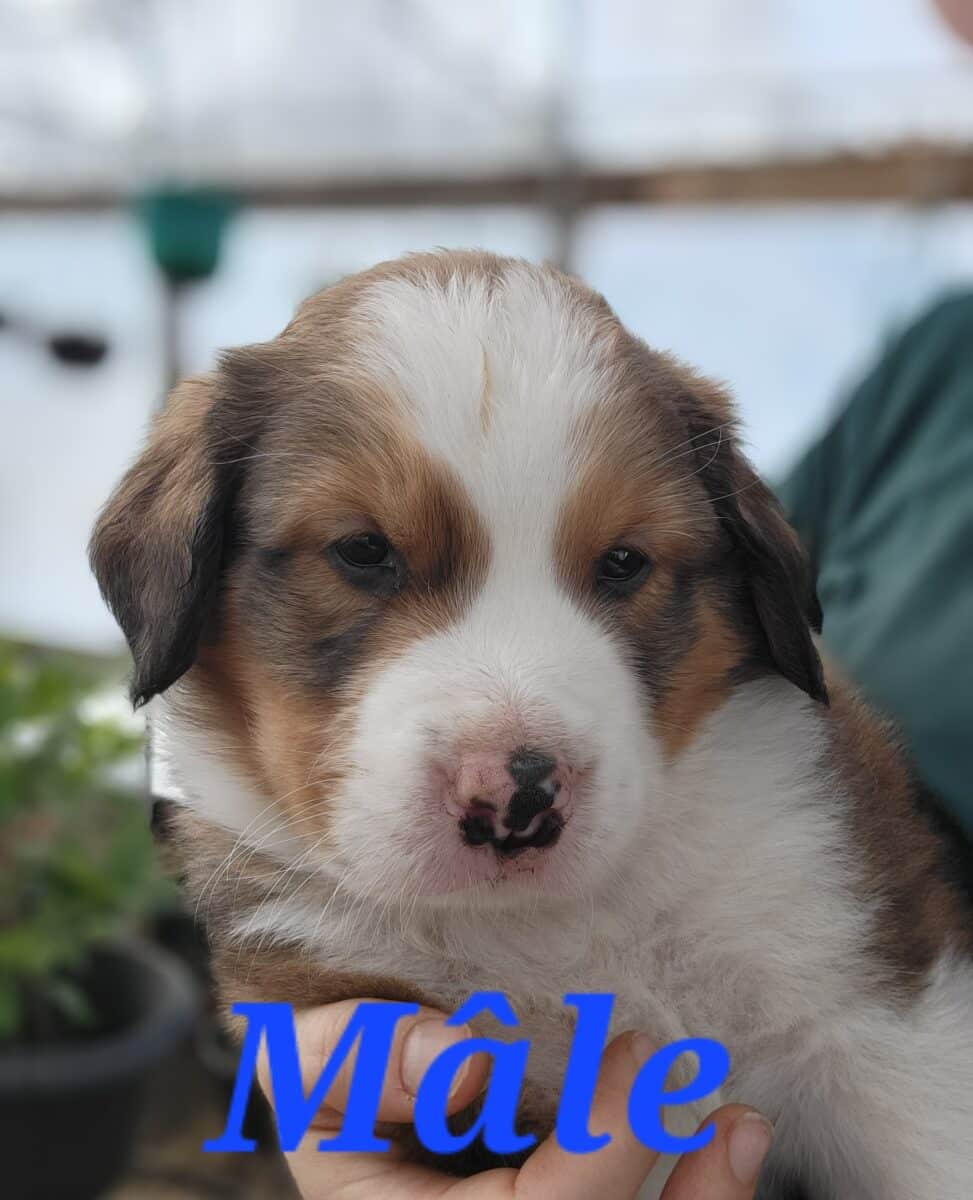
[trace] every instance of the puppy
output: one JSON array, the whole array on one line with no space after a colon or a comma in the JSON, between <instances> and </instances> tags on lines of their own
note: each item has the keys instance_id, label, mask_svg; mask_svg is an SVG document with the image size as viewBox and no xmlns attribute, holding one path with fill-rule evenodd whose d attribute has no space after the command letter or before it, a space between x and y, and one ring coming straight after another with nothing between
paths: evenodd
<instances>
[{"instance_id":1,"label":"puppy","mask_svg":"<svg viewBox=\"0 0 973 1200\"><path fill-rule=\"evenodd\" d=\"M731 404L722 389L627 333L602 298L559 271L473 252L443 252L384 264L313 296L274 342L225 353L216 372L177 387L142 454L109 501L92 538L93 569L134 653L134 701L151 704L152 726L186 793L178 830L189 889L209 932L222 996L310 1005L345 997L416 998L449 1010L476 988L505 991L533 1042L523 1119L549 1129L570 1034L560 997L567 991L614 991L617 1028L642 1027L659 1040L713 1036L729 1047L734 1068L721 1096L759 1106L777 1125L761 1194L828 1200L961 1200L973 1194L973 922L946 850L889 731L838 681L826 680L812 634L821 620L804 556L775 501L738 449Z\"/></svg>"}]
</instances>

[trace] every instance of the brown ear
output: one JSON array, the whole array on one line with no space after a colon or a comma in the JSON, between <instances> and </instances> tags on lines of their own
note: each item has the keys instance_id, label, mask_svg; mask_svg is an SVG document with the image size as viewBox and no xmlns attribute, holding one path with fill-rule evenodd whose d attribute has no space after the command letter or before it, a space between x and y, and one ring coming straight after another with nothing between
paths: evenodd
<instances>
[{"instance_id":1,"label":"brown ear","mask_svg":"<svg viewBox=\"0 0 973 1200\"><path fill-rule=\"evenodd\" d=\"M708 491L713 506L741 564L754 614L777 671L813 698L825 704L829 703L821 662L810 632L820 632L822 615L806 555L797 536L787 522L777 500L738 447L732 402L718 386L689 372L679 370L688 387L680 405L694 446L698 476Z\"/></svg>"},{"instance_id":2,"label":"brown ear","mask_svg":"<svg viewBox=\"0 0 973 1200\"><path fill-rule=\"evenodd\" d=\"M193 664L201 634L215 602L225 548L228 512L234 485L234 472L213 461L210 432L211 414L216 401L216 382L210 377L189 380L177 387L155 423L146 448L116 488L97 521L89 548L91 564L102 592L127 638L135 663L131 694L137 706L169 687Z\"/></svg>"}]
</instances>

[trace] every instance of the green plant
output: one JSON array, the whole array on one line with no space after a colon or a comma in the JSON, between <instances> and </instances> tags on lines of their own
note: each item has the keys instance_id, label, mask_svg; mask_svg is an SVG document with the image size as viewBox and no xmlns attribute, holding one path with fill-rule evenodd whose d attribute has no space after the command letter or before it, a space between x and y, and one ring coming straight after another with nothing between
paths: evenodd
<instances>
[{"instance_id":1,"label":"green plant","mask_svg":"<svg viewBox=\"0 0 973 1200\"><path fill-rule=\"evenodd\" d=\"M96 942L123 933L160 904L169 890L155 862L144 800L130 783L126 786L121 768L139 752L142 737L113 715L106 715L102 698L112 682L103 668L69 655L46 652L0 640L0 1042L45 1040L97 1025L99 1014L92 1009L82 981L87 955Z\"/></svg>"}]
</instances>

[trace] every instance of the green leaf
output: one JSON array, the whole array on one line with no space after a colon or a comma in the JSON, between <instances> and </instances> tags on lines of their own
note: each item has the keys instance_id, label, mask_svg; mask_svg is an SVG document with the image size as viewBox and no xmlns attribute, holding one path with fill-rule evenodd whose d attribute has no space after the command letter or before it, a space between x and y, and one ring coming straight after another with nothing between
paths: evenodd
<instances>
[{"instance_id":1,"label":"green leaf","mask_svg":"<svg viewBox=\"0 0 973 1200\"><path fill-rule=\"evenodd\" d=\"M111 718L112 703L105 703L106 687L121 686L118 668L0 640L0 1036L13 1027L38 1027L25 1007L51 1005L73 1024L89 1019L77 988L66 977L97 942L132 930L144 917L170 901L173 894L156 863L144 797L119 784L119 768L139 754L142 740L126 722Z\"/></svg>"}]
</instances>

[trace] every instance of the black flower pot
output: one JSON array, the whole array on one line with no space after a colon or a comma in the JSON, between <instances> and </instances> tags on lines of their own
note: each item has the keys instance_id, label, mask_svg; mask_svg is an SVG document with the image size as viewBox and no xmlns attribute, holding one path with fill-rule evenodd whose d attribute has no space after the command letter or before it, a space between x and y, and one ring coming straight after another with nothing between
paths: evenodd
<instances>
[{"instance_id":1,"label":"black flower pot","mask_svg":"<svg viewBox=\"0 0 973 1200\"><path fill-rule=\"evenodd\" d=\"M128 942L98 949L84 974L84 985L105 1029L98 1037L0 1050L0 1158L3 1196L12 1200L93 1200L104 1193L126 1169L132 1147L143 1084L155 1064L190 1030L196 1005L195 991L187 970L173 957L145 943Z\"/></svg>"}]
</instances>

